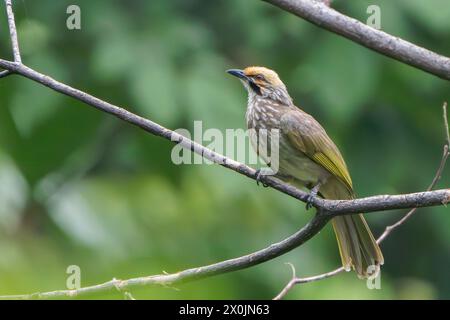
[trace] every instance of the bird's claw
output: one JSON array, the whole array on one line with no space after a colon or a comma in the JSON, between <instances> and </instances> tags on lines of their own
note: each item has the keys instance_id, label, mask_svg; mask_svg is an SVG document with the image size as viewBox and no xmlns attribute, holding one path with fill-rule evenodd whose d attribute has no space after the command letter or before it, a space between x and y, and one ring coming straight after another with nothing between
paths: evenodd
<instances>
[{"instance_id":1,"label":"bird's claw","mask_svg":"<svg viewBox=\"0 0 450 320\"><path fill-rule=\"evenodd\" d=\"M256 175L255 179L258 186L259 186L260 182L261 183L263 187L267 188L268 186L268 185L261 181L261 175L262 177L261 169L257 169L256 172L255 177Z\"/></svg>"},{"instance_id":2,"label":"bird's claw","mask_svg":"<svg viewBox=\"0 0 450 320\"><path fill-rule=\"evenodd\" d=\"M314 199L315 199L315 196L310 193L307 199L305 208L307 209L305 210L308 210L312 208Z\"/></svg>"},{"instance_id":3,"label":"bird's claw","mask_svg":"<svg viewBox=\"0 0 450 320\"><path fill-rule=\"evenodd\" d=\"M318 193L320 187L320 183L316 185L311 189L311 190L309 195L306 201L306 210L308 210L313 207L313 203Z\"/></svg>"}]
</instances>

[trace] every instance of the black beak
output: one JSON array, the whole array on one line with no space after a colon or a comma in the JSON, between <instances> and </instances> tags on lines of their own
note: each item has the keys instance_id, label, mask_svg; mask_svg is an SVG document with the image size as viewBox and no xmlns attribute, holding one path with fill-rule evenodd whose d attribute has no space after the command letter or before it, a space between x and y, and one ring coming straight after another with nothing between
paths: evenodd
<instances>
[{"instance_id":1,"label":"black beak","mask_svg":"<svg viewBox=\"0 0 450 320\"><path fill-rule=\"evenodd\" d=\"M247 77L244 73L243 70L237 69L230 69L226 71L228 73L241 79L247 79Z\"/></svg>"},{"instance_id":2,"label":"black beak","mask_svg":"<svg viewBox=\"0 0 450 320\"><path fill-rule=\"evenodd\" d=\"M245 80L249 85L252 90L259 95L261 95L261 89L250 77L246 76L243 70L237 69L230 69L226 71L226 72L242 80Z\"/></svg>"}]
</instances>

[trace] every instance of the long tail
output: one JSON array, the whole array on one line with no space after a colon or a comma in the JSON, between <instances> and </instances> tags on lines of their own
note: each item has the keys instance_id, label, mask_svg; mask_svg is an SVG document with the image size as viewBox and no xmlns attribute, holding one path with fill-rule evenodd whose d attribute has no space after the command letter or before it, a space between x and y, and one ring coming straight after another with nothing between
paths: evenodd
<instances>
[{"instance_id":1,"label":"long tail","mask_svg":"<svg viewBox=\"0 0 450 320\"><path fill-rule=\"evenodd\" d=\"M365 278L379 272L380 267L384 262L382 252L372 234L369 227L362 214L355 214L336 217L332 221L338 244L343 266L348 271L352 268L355 270L359 278ZM337 183L330 183L320 189L321 194L328 199L352 199L353 195L349 194L348 190L342 187Z\"/></svg>"},{"instance_id":2,"label":"long tail","mask_svg":"<svg viewBox=\"0 0 450 320\"><path fill-rule=\"evenodd\" d=\"M384 263L384 259L382 253L371 232L362 214L353 215L340 216L333 219L332 222L337 239L338 244L343 266L348 272L352 267L356 272L359 278L366 278L374 273L378 273L380 266Z\"/></svg>"}]
</instances>

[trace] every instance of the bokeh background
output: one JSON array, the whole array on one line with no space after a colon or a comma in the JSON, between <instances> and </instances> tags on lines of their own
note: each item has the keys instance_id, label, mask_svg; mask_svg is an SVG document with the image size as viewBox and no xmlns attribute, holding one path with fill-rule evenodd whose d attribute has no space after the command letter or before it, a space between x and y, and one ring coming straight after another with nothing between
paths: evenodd
<instances>
[{"instance_id":1,"label":"bokeh background","mask_svg":"<svg viewBox=\"0 0 450 320\"><path fill-rule=\"evenodd\" d=\"M449 83L378 54L321 29L261 1L239 0L113 1L23 0L14 2L23 62L39 71L172 128L193 128L193 121L201 119L205 128L244 128L246 95L240 83L225 73L228 68L263 65L277 70L297 103L322 123L344 154L359 196L422 191L430 184L439 163L444 139L441 103L450 98ZM216 165L173 165L170 155L173 145L23 78L13 76L0 80L0 295L65 289L68 265L79 265L82 287L118 278L127 278L169 272L207 264L249 253L289 236L306 223L311 216L299 202L274 190L257 187L254 181ZM380 290L371 290L351 272L322 281L298 286L286 297L292 299L369 299L450 298L450 215L447 207L422 209L382 244L385 257ZM310 276L337 268L340 262L332 229L328 226L308 243L286 255L250 269L171 288L157 286L131 290L136 298L163 299L201 298L216 299L273 298L291 277L286 261L296 265L298 276ZM344 13L366 22L369 3L381 6L381 29L443 54L450 55L450 7L447 0L401 0L335 1L333 6ZM404 213L404 211L366 215L376 236ZM81 30L71 31L66 28L66 8L72 3L81 7ZM3 5L0 22L0 57L12 57ZM96 294L89 298L123 298L119 292ZM450 175L447 169L438 187L448 187Z\"/></svg>"}]
</instances>

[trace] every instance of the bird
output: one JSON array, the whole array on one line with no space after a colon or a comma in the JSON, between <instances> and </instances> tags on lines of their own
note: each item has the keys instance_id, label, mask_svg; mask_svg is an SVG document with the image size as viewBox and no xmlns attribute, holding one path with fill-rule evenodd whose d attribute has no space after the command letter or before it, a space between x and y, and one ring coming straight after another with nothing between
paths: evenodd
<instances>
[{"instance_id":1,"label":"bird","mask_svg":"<svg viewBox=\"0 0 450 320\"><path fill-rule=\"evenodd\" d=\"M244 69L231 69L226 71L240 80L248 92L247 110L245 115L247 127L254 134L249 134L252 147L263 161L271 168L270 148L273 132L277 132L278 146L278 157L277 170L273 172L276 178L296 187L307 191L310 193L307 209L314 197L319 196L325 199L342 200L356 198L351 178L346 164L338 148L317 120L295 105L285 86L276 72L265 67L251 66ZM364 279L377 275L384 260L381 250L362 214L335 216L331 221L334 229L343 266L346 271L354 270L359 278ZM262 146L262 140L266 140L266 145Z\"/></svg>"}]
</instances>

